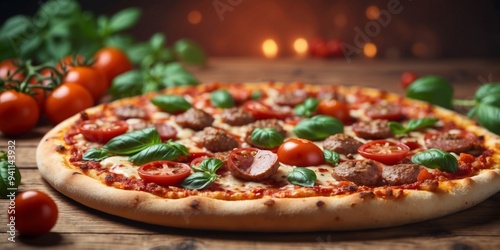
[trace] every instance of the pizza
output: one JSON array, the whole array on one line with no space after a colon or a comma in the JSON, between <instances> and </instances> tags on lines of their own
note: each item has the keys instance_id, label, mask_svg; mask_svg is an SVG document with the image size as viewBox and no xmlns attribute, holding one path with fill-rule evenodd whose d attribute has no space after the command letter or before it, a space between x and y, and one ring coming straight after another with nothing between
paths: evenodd
<instances>
[{"instance_id":1,"label":"pizza","mask_svg":"<svg viewBox=\"0 0 500 250\"><path fill-rule=\"evenodd\" d=\"M37 164L43 178L58 191L78 202L104 212L142 222L181 228L250 231L292 231L351 230L388 227L426 220L450 214L473 206L500 191L500 141L498 136L477 125L474 121L452 111L384 91L370 88L265 82L229 84L215 83L170 88L163 91L104 103L84 111L60 123L45 135L37 149Z\"/></svg>"}]
</instances>

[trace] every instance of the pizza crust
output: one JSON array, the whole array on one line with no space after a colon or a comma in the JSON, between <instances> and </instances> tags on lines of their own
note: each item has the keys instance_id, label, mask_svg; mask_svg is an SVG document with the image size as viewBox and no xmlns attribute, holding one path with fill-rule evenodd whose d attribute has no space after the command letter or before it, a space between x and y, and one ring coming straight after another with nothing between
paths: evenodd
<instances>
[{"instance_id":1,"label":"pizza crust","mask_svg":"<svg viewBox=\"0 0 500 250\"><path fill-rule=\"evenodd\" d=\"M76 170L65 167L67 163L55 149L57 145L64 145L62 132L74 123L80 116L76 115L61 123L45 135L38 146L36 154L38 167L43 178L59 192L87 206L107 213L142 222L179 228L251 231L284 231L355 230L360 229L388 227L431 219L449 214L471 207L500 191L500 178L499 141L497 136L478 126L464 117L442 108L435 108L436 112L466 127L473 132L485 136L486 145L494 149L494 169L483 170L479 175L468 178L440 183L438 191L434 192L415 190L404 190L404 196L399 198L384 198L357 193L343 196L299 198L273 198L269 197L251 200L230 201L194 196L178 199L165 199L146 192L119 189L108 186ZM101 105L88 110L89 114L100 111ZM378 90L359 88L374 94L379 94ZM422 102L410 100L416 105L428 105ZM401 98L390 93L388 98Z\"/></svg>"}]
</instances>

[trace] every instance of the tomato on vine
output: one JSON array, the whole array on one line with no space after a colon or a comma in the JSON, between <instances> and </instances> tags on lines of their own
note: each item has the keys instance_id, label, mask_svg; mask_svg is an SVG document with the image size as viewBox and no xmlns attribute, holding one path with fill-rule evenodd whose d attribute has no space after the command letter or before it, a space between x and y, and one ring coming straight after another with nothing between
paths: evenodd
<instances>
[{"instance_id":1,"label":"tomato on vine","mask_svg":"<svg viewBox=\"0 0 500 250\"><path fill-rule=\"evenodd\" d=\"M17 73L18 68L16 64L17 64L17 60L15 59L8 59L1 62L0 63L0 79L7 79L8 76L11 76L11 79L14 80L23 81L25 77L22 73L18 72Z\"/></svg>"},{"instance_id":2,"label":"tomato on vine","mask_svg":"<svg viewBox=\"0 0 500 250\"><path fill-rule=\"evenodd\" d=\"M105 47L96 52L94 56L95 61L92 66L102 72L105 76L108 83L107 87L111 86L112 80L117 76L123 73L132 69L132 65L126 54L122 51L116 48L110 47Z\"/></svg>"},{"instance_id":3,"label":"tomato on vine","mask_svg":"<svg viewBox=\"0 0 500 250\"><path fill-rule=\"evenodd\" d=\"M75 114L88 108L92 107L94 103L91 94L82 86L76 83L63 83L52 91L47 97L45 103L45 107L44 111L51 123L57 124Z\"/></svg>"},{"instance_id":4,"label":"tomato on vine","mask_svg":"<svg viewBox=\"0 0 500 250\"><path fill-rule=\"evenodd\" d=\"M107 89L107 82L105 76L98 70L94 68L85 66L74 66L69 69L63 79L63 82L70 83L75 83L80 85L86 89L91 95L95 103L99 101L104 94Z\"/></svg>"},{"instance_id":5,"label":"tomato on vine","mask_svg":"<svg viewBox=\"0 0 500 250\"><path fill-rule=\"evenodd\" d=\"M37 124L40 114L38 105L35 99L28 94L16 91L17 90L8 90L0 94L0 120L2 121L0 124L0 132L9 136L16 136L28 132Z\"/></svg>"}]
</instances>

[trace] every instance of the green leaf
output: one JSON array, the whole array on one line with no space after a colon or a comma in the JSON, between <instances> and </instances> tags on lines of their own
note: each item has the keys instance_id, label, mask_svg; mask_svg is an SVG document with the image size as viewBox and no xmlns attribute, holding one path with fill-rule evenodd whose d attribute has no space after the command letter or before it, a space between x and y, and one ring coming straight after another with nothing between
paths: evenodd
<instances>
[{"instance_id":1,"label":"green leaf","mask_svg":"<svg viewBox=\"0 0 500 250\"><path fill-rule=\"evenodd\" d=\"M454 156L449 153L442 150L436 149L429 149L429 150L415 154L411 159L413 163L422 165L429 168L442 170L448 172L456 172L458 169L458 161Z\"/></svg>"},{"instance_id":2,"label":"green leaf","mask_svg":"<svg viewBox=\"0 0 500 250\"><path fill-rule=\"evenodd\" d=\"M476 114L478 122L484 127L490 131L498 135L500 135L500 107L496 106L489 105L489 104L482 103L477 106L476 107Z\"/></svg>"},{"instance_id":3,"label":"green leaf","mask_svg":"<svg viewBox=\"0 0 500 250\"><path fill-rule=\"evenodd\" d=\"M124 73L114 78L110 90L110 94L115 98L129 97L138 95L142 94L142 87L143 77L140 71L136 70L132 70Z\"/></svg>"},{"instance_id":4,"label":"green leaf","mask_svg":"<svg viewBox=\"0 0 500 250\"><path fill-rule=\"evenodd\" d=\"M159 51L164 48L166 40L165 35L161 33L155 33L151 38L149 42L150 46L153 51Z\"/></svg>"},{"instance_id":5,"label":"green leaf","mask_svg":"<svg viewBox=\"0 0 500 250\"><path fill-rule=\"evenodd\" d=\"M33 25L30 21L28 17L21 15L17 15L12 17L11 17L5 21L0 30L0 40L7 41L11 43L12 47L18 47L18 43L28 38L28 30L32 30L36 28Z\"/></svg>"},{"instance_id":6,"label":"green leaf","mask_svg":"<svg viewBox=\"0 0 500 250\"><path fill-rule=\"evenodd\" d=\"M4 151L0 151L0 198L6 198L10 193L15 191L19 185L21 181L21 175L19 169L13 164L9 164L7 153ZM12 188L14 190L8 190Z\"/></svg>"},{"instance_id":7,"label":"green leaf","mask_svg":"<svg viewBox=\"0 0 500 250\"><path fill-rule=\"evenodd\" d=\"M479 102L482 102L485 97L493 95L499 97L496 99L500 99L500 83L488 83L484 85L483 85L476 91L475 96L475 100Z\"/></svg>"},{"instance_id":8,"label":"green leaf","mask_svg":"<svg viewBox=\"0 0 500 250\"><path fill-rule=\"evenodd\" d=\"M109 29L110 27L111 33L115 33L130 28L137 23L141 14L141 11L137 8L128 8L122 10L118 12L110 18Z\"/></svg>"},{"instance_id":9,"label":"green leaf","mask_svg":"<svg viewBox=\"0 0 500 250\"><path fill-rule=\"evenodd\" d=\"M311 118L303 120L297 124L293 131L298 137L310 140L321 140L326 138L331 135L343 132L343 125L340 121L335 118L329 116L323 115L317 115Z\"/></svg>"},{"instance_id":10,"label":"green leaf","mask_svg":"<svg viewBox=\"0 0 500 250\"><path fill-rule=\"evenodd\" d=\"M253 91L251 95L251 99L253 100L257 100L261 98L262 96L262 92L257 90L255 91Z\"/></svg>"},{"instance_id":11,"label":"green leaf","mask_svg":"<svg viewBox=\"0 0 500 250\"><path fill-rule=\"evenodd\" d=\"M175 142L171 140L170 140L166 142L166 145L170 146L174 148L179 151L181 155L189 156L190 155L188 149L184 145L177 142Z\"/></svg>"},{"instance_id":12,"label":"green leaf","mask_svg":"<svg viewBox=\"0 0 500 250\"><path fill-rule=\"evenodd\" d=\"M437 76L425 76L427 77L422 77L416 80L407 88L406 93L407 97L428 102L434 105L437 105L448 109L452 109L453 87L449 84L447 80Z\"/></svg>"},{"instance_id":13,"label":"green leaf","mask_svg":"<svg viewBox=\"0 0 500 250\"><path fill-rule=\"evenodd\" d=\"M224 162L222 160L214 158L207 158L203 160L197 168L193 168L196 170L194 171L200 171L200 170L211 174L215 174L218 169L222 166Z\"/></svg>"},{"instance_id":14,"label":"green leaf","mask_svg":"<svg viewBox=\"0 0 500 250\"><path fill-rule=\"evenodd\" d=\"M204 65L206 62L206 58L205 54L202 49L198 44L193 41L186 39L181 39L176 42L174 46L177 57L186 63L193 65Z\"/></svg>"},{"instance_id":15,"label":"green leaf","mask_svg":"<svg viewBox=\"0 0 500 250\"><path fill-rule=\"evenodd\" d=\"M46 1L40 8L37 14L39 16L47 16L51 18L60 17L69 17L77 15L81 13L80 8L80 6L78 2L73 0L66 0L62 1L58 0L53 0L49 1Z\"/></svg>"},{"instance_id":16,"label":"green leaf","mask_svg":"<svg viewBox=\"0 0 500 250\"><path fill-rule=\"evenodd\" d=\"M275 148L280 145L284 142L284 136L275 129L271 128L255 128L252 132L251 137L250 137L252 145L256 146L260 148L269 149Z\"/></svg>"},{"instance_id":17,"label":"green leaf","mask_svg":"<svg viewBox=\"0 0 500 250\"><path fill-rule=\"evenodd\" d=\"M108 152L104 149L95 148L91 148L85 152L82 158L83 160L88 161L101 161L109 157Z\"/></svg>"},{"instance_id":18,"label":"green leaf","mask_svg":"<svg viewBox=\"0 0 500 250\"><path fill-rule=\"evenodd\" d=\"M188 110L192 105L181 96L177 95L170 95L164 94L166 95L159 95L151 99L151 104L152 103L160 109L169 113L176 113L176 112Z\"/></svg>"},{"instance_id":19,"label":"green leaf","mask_svg":"<svg viewBox=\"0 0 500 250\"><path fill-rule=\"evenodd\" d=\"M309 97L302 103L294 107L294 113L299 116L309 117L310 116L317 110L319 102L317 99Z\"/></svg>"},{"instance_id":20,"label":"green leaf","mask_svg":"<svg viewBox=\"0 0 500 250\"><path fill-rule=\"evenodd\" d=\"M118 48L125 52L129 50L133 45L134 42L132 37L130 36L119 34L114 34L116 35L109 36L104 42L104 46L113 47Z\"/></svg>"},{"instance_id":21,"label":"green leaf","mask_svg":"<svg viewBox=\"0 0 500 250\"><path fill-rule=\"evenodd\" d=\"M393 134L398 135L405 134L412 131L427 127L430 127L436 124L439 120L440 119L434 118L420 118L422 119L417 119L411 120L406 123L406 127L401 124L397 122L392 121L388 124L390 129Z\"/></svg>"},{"instance_id":22,"label":"green leaf","mask_svg":"<svg viewBox=\"0 0 500 250\"><path fill-rule=\"evenodd\" d=\"M128 50L124 51L127 55L131 62L135 64L139 64L150 52L151 49L149 44L145 43L139 43L141 44L136 44L130 47Z\"/></svg>"},{"instance_id":23,"label":"green leaf","mask_svg":"<svg viewBox=\"0 0 500 250\"><path fill-rule=\"evenodd\" d=\"M405 128L402 124L398 122L390 121L388 124L389 127L391 131L394 135L398 135L405 134L408 132L407 128Z\"/></svg>"},{"instance_id":24,"label":"green leaf","mask_svg":"<svg viewBox=\"0 0 500 250\"><path fill-rule=\"evenodd\" d=\"M164 75L163 79L161 81L162 86L167 87L176 86L191 85L195 85L199 83L197 79L183 68L182 64L175 62L177 63L172 63L166 64L162 71Z\"/></svg>"},{"instance_id":25,"label":"green leaf","mask_svg":"<svg viewBox=\"0 0 500 250\"><path fill-rule=\"evenodd\" d=\"M148 147L133 155L128 158L128 160L136 165L141 165L145 164L149 162L160 160L173 160L180 156L181 152L176 148L166 144L156 144Z\"/></svg>"},{"instance_id":26,"label":"green leaf","mask_svg":"<svg viewBox=\"0 0 500 250\"><path fill-rule=\"evenodd\" d=\"M111 153L115 154L124 155L128 155L136 153L152 145L159 144L161 143L161 139L158 133L155 128L148 128L139 130L126 133L119 136L115 137L103 146L103 149Z\"/></svg>"},{"instance_id":27,"label":"green leaf","mask_svg":"<svg viewBox=\"0 0 500 250\"><path fill-rule=\"evenodd\" d=\"M483 104L487 104L491 106L500 107L500 93L493 93L488 95L487 95L482 98L480 103Z\"/></svg>"},{"instance_id":28,"label":"green leaf","mask_svg":"<svg viewBox=\"0 0 500 250\"><path fill-rule=\"evenodd\" d=\"M181 186L185 188L198 190L206 187L212 183L217 179L217 175L212 174L205 172L195 172L182 181Z\"/></svg>"},{"instance_id":29,"label":"green leaf","mask_svg":"<svg viewBox=\"0 0 500 250\"><path fill-rule=\"evenodd\" d=\"M311 170L307 168L297 167L295 168L294 168L292 172L290 172L287 178L288 182L292 184L302 186L309 187L313 187L316 181L317 177L314 171Z\"/></svg>"},{"instance_id":30,"label":"green leaf","mask_svg":"<svg viewBox=\"0 0 500 250\"><path fill-rule=\"evenodd\" d=\"M326 161L334 165L335 166L337 165L340 159L340 155L337 152L325 149L326 150L323 150L324 157Z\"/></svg>"},{"instance_id":31,"label":"green leaf","mask_svg":"<svg viewBox=\"0 0 500 250\"><path fill-rule=\"evenodd\" d=\"M211 93L211 101L212 105L213 105L220 108L230 108L235 106L235 101L231 94L226 90L216 90Z\"/></svg>"}]
</instances>

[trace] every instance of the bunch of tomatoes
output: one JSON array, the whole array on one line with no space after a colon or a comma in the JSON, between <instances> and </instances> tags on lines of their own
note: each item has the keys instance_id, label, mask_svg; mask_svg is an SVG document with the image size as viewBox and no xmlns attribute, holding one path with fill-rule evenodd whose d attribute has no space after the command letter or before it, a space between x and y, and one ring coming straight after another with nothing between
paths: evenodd
<instances>
[{"instance_id":1,"label":"bunch of tomatoes","mask_svg":"<svg viewBox=\"0 0 500 250\"><path fill-rule=\"evenodd\" d=\"M132 65L124 52L116 48L110 47L105 47L96 52L94 56L87 61L82 55L69 55L53 66L42 65L38 66L33 66L30 61L22 62L16 59L10 59L0 62L0 121L0 132L7 136L14 136L24 134L35 127L40 117L46 116L51 123L55 125L75 114L97 104L110 87L113 79L117 76L132 69Z\"/></svg>"}]
</instances>

